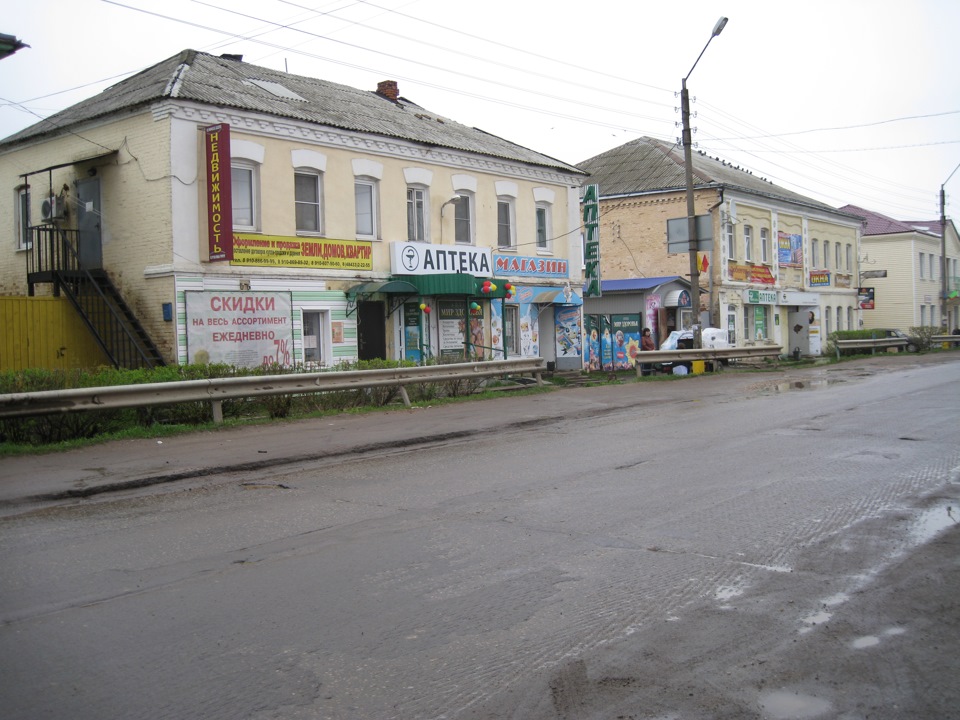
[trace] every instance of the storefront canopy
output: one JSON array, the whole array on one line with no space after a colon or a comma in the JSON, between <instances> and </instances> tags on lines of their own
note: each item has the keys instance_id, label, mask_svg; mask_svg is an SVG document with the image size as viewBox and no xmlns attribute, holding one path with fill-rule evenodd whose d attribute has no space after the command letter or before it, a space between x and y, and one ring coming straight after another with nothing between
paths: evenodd
<instances>
[{"instance_id":1,"label":"storefront canopy","mask_svg":"<svg viewBox=\"0 0 960 720\"><path fill-rule=\"evenodd\" d=\"M419 291L416 286L406 281L396 279L392 279L387 281L382 281L368 282L351 287L347 292L348 297L359 298L364 298L377 293L389 294L416 295Z\"/></svg>"},{"instance_id":2,"label":"storefront canopy","mask_svg":"<svg viewBox=\"0 0 960 720\"><path fill-rule=\"evenodd\" d=\"M364 301L377 294L393 295L390 312L390 316L407 298L417 295L419 291L417 287L411 283L396 279L384 281L376 281L359 284L348 289L346 293L347 299L346 315L349 317L355 310L358 302Z\"/></svg>"},{"instance_id":3,"label":"storefront canopy","mask_svg":"<svg viewBox=\"0 0 960 720\"><path fill-rule=\"evenodd\" d=\"M394 276L394 280L410 284L416 287L416 293L423 296L453 296L495 298L505 297L506 291L504 287L505 283L497 279L490 279L497 286L495 290L485 293L481 290L485 279L466 274L439 274Z\"/></svg>"}]
</instances>

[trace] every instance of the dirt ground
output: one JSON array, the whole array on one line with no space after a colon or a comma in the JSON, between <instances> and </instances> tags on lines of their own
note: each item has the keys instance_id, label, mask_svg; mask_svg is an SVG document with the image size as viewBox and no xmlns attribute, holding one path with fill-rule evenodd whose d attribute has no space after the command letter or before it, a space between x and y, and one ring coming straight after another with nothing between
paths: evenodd
<instances>
[{"instance_id":1,"label":"dirt ground","mask_svg":"<svg viewBox=\"0 0 960 720\"><path fill-rule=\"evenodd\" d=\"M960 527L955 524L958 508L954 506L950 518L932 540L907 554L898 550L899 520L873 520L856 527L856 532L809 549L791 574L771 574L768 580L733 598L707 600L677 618L570 661L566 665L509 690L468 715L472 718L541 718L635 720L737 720L758 718L778 720L862 719L885 720L960 718ZM864 564L880 550L888 561L864 574ZM857 590L837 593L836 577L846 577ZM945 512L944 497L925 500Z\"/></svg>"}]
</instances>

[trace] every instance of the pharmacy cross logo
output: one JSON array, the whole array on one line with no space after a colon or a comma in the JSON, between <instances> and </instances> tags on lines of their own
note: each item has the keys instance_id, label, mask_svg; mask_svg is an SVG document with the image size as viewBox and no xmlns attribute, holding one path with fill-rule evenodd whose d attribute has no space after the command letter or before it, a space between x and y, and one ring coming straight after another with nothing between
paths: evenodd
<instances>
[{"instance_id":1,"label":"pharmacy cross logo","mask_svg":"<svg viewBox=\"0 0 960 720\"><path fill-rule=\"evenodd\" d=\"M406 247L402 253L402 261L404 266L407 271L412 272L416 270L419 265L419 254L415 248L411 247Z\"/></svg>"}]
</instances>

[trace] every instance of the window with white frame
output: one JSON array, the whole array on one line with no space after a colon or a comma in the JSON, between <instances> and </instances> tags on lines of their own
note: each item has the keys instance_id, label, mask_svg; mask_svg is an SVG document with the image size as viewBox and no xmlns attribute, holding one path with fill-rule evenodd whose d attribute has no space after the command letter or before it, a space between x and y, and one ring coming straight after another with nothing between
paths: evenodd
<instances>
[{"instance_id":1,"label":"window with white frame","mask_svg":"<svg viewBox=\"0 0 960 720\"><path fill-rule=\"evenodd\" d=\"M831 327L832 323L831 321L832 315L828 306L823 313L825 336L828 337L832 331Z\"/></svg>"},{"instance_id":2,"label":"window with white frame","mask_svg":"<svg viewBox=\"0 0 960 720\"><path fill-rule=\"evenodd\" d=\"M744 257L747 262L753 262L753 228L749 225L745 225L743 229L744 239Z\"/></svg>"},{"instance_id":3,"label":"window with white frame","mask_svg":"<svg viewBox=\"0 0 960 720\"><path fill-rule=\"evenodd\" d=\"M932 253L928 255L929 261L929 273L930 279L936 279L937 275L935 271L935 261L937 256Z\"/></svg>"},{"instance_id":4,"label":"window with white frame","mask_svg":"<svg viewBox=\"0 0 960 720\"><path fill-rule=\"evenodd\" d=\"M235 160L232 163L231 171L232 191L233 224L234 229L252 231L257 231L259 227L259 181L258 164Z\"/></svg>"},{"instance_id":5,"label":"window with white frame","mask_svg":"<svg viewBox=\"0 0 960 720\"><path fill-rule=\"evenodd\" d=\"M326 343L326 330L328 326L326 319L326 311L302 310L302 332L303 362L308 365L324 365L326 360L324 348Z\"/></svg>"},{"instance_id":6,"label":"window with white frame","mask_svg":"<svg viewBox=\"0 0 960 720\"><path fill-rule=\"evenodd\" d=\"M815 238L811 240L811 267L814 269L818 268L819 264L819 240Z\"/></svg>"},{"instance_id":7,"label":"window with white frame","mask_svg":"<svg viewBox=\"0 0 960 720\"><path fill-rule=\"evenodd\" d=\"M842 248L840 243L836 242L834 245L835 258L835 262L834 266L835 270L840 271L842 267Z\"/></svg>"},{"instance_id":8,"label":"window with white frame","mask_svg":"<svg viewBox=\"0 0 960 720\"><path fill-rule=\"evenodd\" d=\"M497 207L497 246L501 249L506 249L515 247L516 243L514 234L515 230L514 216L515 212L514 202L512 198L506 197L498 198Z\"/></svg>"},{"instance_id":9,"label":"window with white frame","mask_svg":"<svg viewBox=\"0 0 960 720\"><path fill-rule=\"evenodd\" d=\"M925 279L925 253L921 252L919 254L919 275L920 279Z\"/></svg>"},{"instance_id":10,"label":"window with white frame","mask_svg":"<svg viewBox=\"0 0 960 720\"><path fill-rule=\"evenodd\" d=\"M847 326L849 330L857 329L854 325L854 316L852 307L847 307Z\"/></svg>"},{"instance_id":11,"label":"window with white frame","mask_svg":"<svg viewBox=\"0 0 960 720\"><path fill-rule=\"evenodd\" d=\"M837 331L842 330L842 309L839 305L836 308L836 325Z\"/></svg>"},{"instance_id":12,"label":"window with white frame","mask_svg":"<svg viewBox=\"0 0 960 720\"><path fill-rule=\"evenodd\" d=\"M727 258L732 261L736 259L736 252L734 230L733 223L727 222L724 226L724 232L727 250Z\"/></svg>"},{"instance_id":13,"label":"window with white frame","mask_svg":"<svg viewBox=\"0 0 960 720\"><path fill-rule=\"evenodd\" d=\"M16 250L22 250L29 249L32 244L29 228L29 224L30 218L29 214L30 198L29 187L21 187L17 189L15 198L16 208L14 215L16 239Z\"/></svg>"},{"instance_id":14,"label":"window with white frame","mask_svg":"<svg viewBox=\"0 0 960 720\"><path fill-rule=\"evenodd\" d=\"M729 308L727 315L727 324L728 342L731 348L736 345L736 313L734 308Z\"/></svg>"},{"instance_id":15,"label":"window with white frame","mask_svg":"<svg viewBox=\"0 0 960 720\"><path fill-rule=\"evenodd\" d=\"M365 178L355 178L355 204L356 236L361 238L372 239L377 238L377 184L376 180Z\"/></svg>"},{"instance_id":16,"label":"window with white frame","mask_svg":"<svg viewBox=\"0 0 960 720\"><path fill-rule=\"evenodd\" d=\"M847 272L852 272L853 268L853 261L852 250L853 246L850 244L846 244L846 266Z\"/></svg>"},{"instance_id":17,"label":"window with white frame","mask_svg":"<svg viewBox=\"0 0 960 720\"><path fill-rule=\"evenodd\" d=\"M295 203L296 229L298 233L306 233L319 234L323 233L322 216L322 180L319 172L307 169L297 169L295 173Z\"/></svg>"},{"instance_id":18,"label":"window with white frame","mask_svg":"<svg viewBox=\"0 0 960 720\"><path fill-rule=\"evenodd\" d=\"M427 228L428 208L428 194L425 188L410 186L407 190L407 235L409 241L428 242Z\"/></svg>"},{"instance_id":19,"label":"window with white frame","mask_svg":"<svg viewBox=\"0 0 960 720\"><path fill-rule=\"evenodd\" d=\"M743 305L743 316L744 340L747 341L753 339L752 330L752 320L751 305Z\"/></svg>"},{"instance_id":20,"label":"window with white frame","mask_svg":"<svg viewBox=\"0 0 960 720\"><path fill-rule=\"evenodd\" d=\"M770 264L769 232L768 228L760 228L760 240L761 262L765 264Z\"/></svg>"},{"instance_id":21,"label":"window with white frame","mask_svg":"<svg viewBox=\"0 0 960 720\"><path fill-rule=\"evenodd\" d=\"M921 304L920 307L920 325L924 327L927 323L926 306Z\"/></svg>"},{"instance_id":22,"label":"window with white frame","mask_svg":"<svg viewBox=\"0 0 960 720\"><path fill-rule=\"evenodd\" d=\"M830 253L830 242L826 240L823 243L823 269L829 269Z\"/></svg>"},{"instance_id":23,"label":"window with white frame","mask_svg":"<svg viewBox=\"0 0 960 720\"><path fill-rule=\"evenodd\" d=\"M545 251L550 250L550 241L552 237L551 216L551 206L545 203L538 203L535 209L536 233L536 247L538 251Z\"/></svg>"},{"instance_id":24,"label":"window with white frame","mask_svg":"<svg viewBox=\"0 0 960 720\"><path fill-rule=\"evenodd\" d=\"M473 244L473 197L469 194L467 194L462 191L458 191L461 199L454 204L455 210L455 242L459 244Z\"/></svg>"}]
</instances>

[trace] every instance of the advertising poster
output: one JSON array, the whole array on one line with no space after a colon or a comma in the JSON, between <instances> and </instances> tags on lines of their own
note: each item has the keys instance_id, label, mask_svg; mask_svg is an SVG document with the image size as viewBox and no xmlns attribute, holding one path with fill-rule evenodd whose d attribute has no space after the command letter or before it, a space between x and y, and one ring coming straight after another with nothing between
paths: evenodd
<instances>
[{"instance_id":1,"label":"advertising poster","mask_svg":"<svg viewBox=\"0 0 960 720\"><path fill-rule=\"evenodd\" d=\"M539 306L531 304L520 304L520 343L521 355L524 357L538 357L540 354L539 343Z\"/></svg>"},{"instance_id":2,"label":"advertising poster","mask_svg":"<svg viewBox=\"0 0 960 720\"><path fill-rule=\"evenodd\" d=\"M404 358L407 360L420 363L421 359L421 340L420 321L421 311L418 304L410 303L404 304L403 325Z\"/></svg>"},{"instance_id":3,"label":"advertising poster","mask_svg":"<svg viewBox=\"0 0 960 720\"><path fill-rule=\"evenodd\" d=\"M485 320L482 306L477 309L471 309L469 319L470 336L469 341L471 345L470 350L472 356L478 359L482 359L486 354L484 331Z\"/></svg>"},{"instance_id":4,"label":"advertising poster","mask_svg":"<svg viewBox=\"0 0 960 720\"><path fill-rule=\"evenodd\" d=\"M602 316L594 315L586 315L584 318L585 343L584 364L588 371L597 371L601 370L600 343L600 330L599 321Z\"/></svg>"},{"instance_id":5,"label":"advertising poster","mask_svg":"<svg viewBox=\"0 0 960 720\"><path fill-rule=\"evenodd\" d=\"M858 304L860 309L875 309L875 288L871 287L862 287L858 289Z\"/></svg>"},{"instance_id":6,"label":"advertising poster","mask_svg":"<svg viewBox=\"0 0 960 720\"><path fill-rule=\"evenodd\" d=\"M650 329L653 338L658 338L659 334L658 329L659 315L658 311L661 306L662 302L661 296L657 294L646 295L645 302L645 327Z\"/></svg>"},{"instance_id":7,"label":"advertising poster","mask_svg":"<svg viewBox=\"0 0 960 720\"><path fill-rule=\"evenodd\" d=\"M500 302L490 302L491 318L491 345L494 349L493 354L494 359L504 359L505 355L504 350L504 336L505 330L504 326L503 307Z\"/></svg>"},{"instance_id":8,"label":"advertising poster","mask_svg":"<svg viewBox=\"0 0 960 720\"><path fill-rule=\"evenodd\" d=\"M806 316L806 320L809 344L809 352L813 355L820 355L822 351L822 339L820 331L820 310L818 306L807 306L800 309Z\"/></svg>"},{"instance_id":9,"label":"advertising poster","mask_svg":"<svg viewBox=\"0 0 960 720\"><path fill-rule=\"evenodd\" d=\"M811 287L815 287L830 286L830 278L831 274L830 271L811 271L809 274L808 285Z\"/></svg>"},{"instance_id":10,"label":"advertising poster","mask_svg":"<svg viewBox=\"0 0 960 720\"><path fill-rule=\"evenodd\" d=\"M582 354L579 316L580 317L579 306L573 307L557 307L555 314L556 344L556 358L567 357L576 357Z\"/></svg>"},{"instance_id":11,"label":"advertising poster","mask_svg":"<svg viewBox=\"0 0 960 720\"><path fill-rule=\"evenodd\" d=\"M778 264L782 267L802 267L803 263L802 235L798 234L790 234L782 232L778 232Z\"/></svg>"},{"instance_id":12,"label":"advertising poster","mask_svg":"<svg viewBox=\"0 0 960 720\"><path fill-rule=\"evenodd\" d=\"M437 304L440 339L439 337L440 355L446 357L464 357L464 345L466 338L466 314L463 302L439 301Z\"/></svg>"},{"instance_id":13,"label":"advertising poster","mask_svg":"<svg viewBox=\"0 0 960 720\"><path fill-rule=\"evenodd\" d=\"M191 291L185 293L188 362L199 364L226 364L241 367L251 367L274 364L289 367L293 361L292 301L290 292L261 292Z\"/></svg>"},{"instance_id":14,"label":"advertising poster","mask_svg":"<svg viewBox=\"0 0 960 720\"><path fill-rule=\"evenodd\" d=\"M636 357L640 350L640 339L639 316L634 314L626 315L611 315L613 366L615 370L628 370L635 367Z\"/></svg>"},{"instance_id":15,"label":"advertising poster","mask_svg":"<svg viewBox=\"0 0 960 720\"><path fill-rule=\"evenodd\" d=\"M753 308L754 320L754 336L756 340L762 340L767 338L766 317L765 307L761 306L756 306Z\"/></svg>"}]
</instances>

